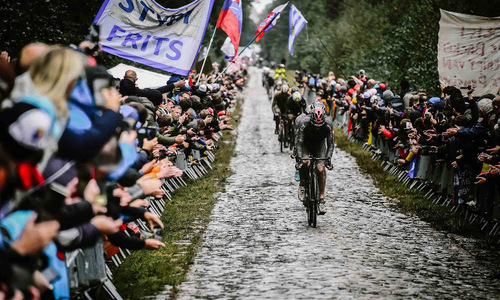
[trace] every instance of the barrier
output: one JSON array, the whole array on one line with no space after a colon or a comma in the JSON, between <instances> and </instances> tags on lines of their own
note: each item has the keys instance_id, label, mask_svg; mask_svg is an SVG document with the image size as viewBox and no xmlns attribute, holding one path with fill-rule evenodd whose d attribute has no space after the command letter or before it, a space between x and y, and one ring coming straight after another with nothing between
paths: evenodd
<instances>
[{"instance_id":1,"label":"barrier","mask_svg":"<svg viewBox=\"0 0 500 300\"><path fill-rule=\"evenodd\" d=\"M130 250L118 248L118 251L106 261L105 256L104 244L102 240L92 247L68 252L65 253L66 263L68 269L72 299L93 299L92 294L98 288L102 288L106 293L110 299L123 300L113 284L113 274L108 264L117 267L131 254ZM208 151L191 150L188 154L181 150L175 156L171 158L175 166L183 171L183 176L163 179L161 188L165 193L163 198L159 199L152 197L148 197L149 205L146 209L160 218L168 201L172 201L172 194L182 186L188 186L183 177L195 180L208 173L208 169L212 169L211 164L215 161L215 156L212 152ZM153 235L146 223L140 219L137 219L132 222L129 222L127 227L137 228L144 238L148 238ZM217 136L222 138L222 133ZM128 234L127 230L123 231Z\"/></svg>"},{"instance_id":2,"label":"barrier","mask_svg":"<svg viewBox=\"0 0 500 300\"><path fill-rule=\"evenodd\" d=\"M428 154L416 155L415 171L412 179L408 174L408 170L397 167L397 160L399 156L398 150L394 149L395 144L392 140L388 140L374 133L369 140L370 134L368 129L371 125L360 119L352 118L348 108L337 102L333 123L348 136L349 141L362 145L364 150L370 152L373 159L380 161L383 168L391 174L397 176L399 181L405 184L411 189L415 188L421 190L429 200L436 204L450 207L453 213L457 213L470 223L478 222L482 231L487 231L489 235L497 235L500 230L500 224L497 220L500 216L500 195L498 187L492 182L481 186L473 185L474 200L477 204L474 210L467 205L461 205L457 202L456 191L466 187L458 185L458 176L450 164L445 162L438 162L436 154Z\"/></svg>"}]
</instances>

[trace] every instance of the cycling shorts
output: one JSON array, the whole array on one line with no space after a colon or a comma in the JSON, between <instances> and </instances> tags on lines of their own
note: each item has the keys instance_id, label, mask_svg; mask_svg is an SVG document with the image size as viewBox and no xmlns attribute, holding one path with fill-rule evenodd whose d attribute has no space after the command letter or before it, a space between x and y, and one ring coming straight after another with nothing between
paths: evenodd
<instances>
[{"instance_id":1,"label":"cycling shorts","mask_svg":"<svg viewBox=\"0 0 500 300\"><path fill-rule=\"evenodd\" d=\"M303 156L302 158L308 158L310 155L317 158L326 158L327 153L327 149L326 140L324 140L324 141L317 145L304 145L302 146ZM320 160L316 162L316 165L324 165L326 161Z\"/></svg>"}]
</instances>

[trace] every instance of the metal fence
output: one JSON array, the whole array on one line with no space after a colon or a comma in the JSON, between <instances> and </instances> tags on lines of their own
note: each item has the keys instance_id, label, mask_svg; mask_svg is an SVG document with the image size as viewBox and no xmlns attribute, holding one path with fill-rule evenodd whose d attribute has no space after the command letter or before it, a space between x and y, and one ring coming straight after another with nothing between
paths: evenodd
<instances>
[{"instance_id":1,"label":"metal fence","mask_svg":"<svg viewBox=\"0 0 500 300\"><path fill-rule=\"evenodd\" d=\"M457 214L469 223L478 223L483 231L491 235L499 234L500 228L498 221L500 217L500 200L499 187L494 183L489 182L479 186L472 184L472 193L477 206L473 208L468 205L458 205L454 200L453 193L458 189L454 184L456 180L456 171L448 162L441 162L437 159L436 154L417 155L412 178L408 177L408 169L397 167L397 160L399 156L399 150L394 149L394 142L376 134L370 135L371 124L362 124L360 120L356 120L351 117L347 108L337 107L334 116L334 125L344 131L350 141L361 145L365 151L369 152L374 160L380 161L382 167L411 189L418 189L423 192L425 196L435 204L450 207L453 213ZM351 124L351 130L348 134L349 120ZM359 125L363 125L358 130L354 129ZM458 185L459 189L464 187Z\"/></svg>"},{"instance_id":2,"label":"metal fence","mask_svg":"<svg viewBox=\"0 0 500 300\"><path fill-rule=\"evenodd\" d=\"M120 266L123 262L125 258L131 254L130 250L118 248L118 252L108 259L105 258L104 242L101 240L95 246L65 253L66 263L68 270L72 299L93 299L93 290L101 287L110 298L120 300L122 299L115 287L113 283L113 275L110 266ZM161 188L165 193L163 198L159 199L152 197L148 197L149 205L146 209L160 218L168 201L172 201L172 194L179 188L183 186L187 186L185 179L190 179L195 180L203 176L210 170L215 159L215 155L209 151L201 152L197 150L191 150L188 156L184 151L179 151L173 160L174 165L183 171L183 176L170 178L166 179L162 179L163 184ZM136 227L143 237L147 238L153 235L146 223L140 219L127 223L127 227ZM218 133L218 137L222 138L222 133Z\"/></svg>"}]
</instances>

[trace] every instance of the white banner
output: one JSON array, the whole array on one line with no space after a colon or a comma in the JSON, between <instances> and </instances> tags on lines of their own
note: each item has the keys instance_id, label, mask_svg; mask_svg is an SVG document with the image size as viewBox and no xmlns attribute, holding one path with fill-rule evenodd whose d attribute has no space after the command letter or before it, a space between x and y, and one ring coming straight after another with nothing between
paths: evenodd
<instances>
[{"instance_id":1,"label":"white banner","mask_svg":"<svg viewBox=\"0 0 500 300\"><path fill-rule=\"evenodd\" d=\"M197 0L183 7L175 9L164 8L153 0L106 0L103 4L93 23L100 25L100 36L103 50L109 53L162 70L185 76L189 74L203 39L214 2L214 0Z\"/></svg>"},{"instance_id":2,"label":"white banner","mask_svg":"<svg viewBox=\"0 0 500 300\"><path fill-rule=\"evenodd\" d=\"M475 87L474 96L480 96L486 94L497 94L500 84L500 17L491 18L455 13L441 10L441 14L438 47L438 70L441 83L446 86L450 85L458 88L465 87L470 85Z\"/></svg>"}]
</instances>

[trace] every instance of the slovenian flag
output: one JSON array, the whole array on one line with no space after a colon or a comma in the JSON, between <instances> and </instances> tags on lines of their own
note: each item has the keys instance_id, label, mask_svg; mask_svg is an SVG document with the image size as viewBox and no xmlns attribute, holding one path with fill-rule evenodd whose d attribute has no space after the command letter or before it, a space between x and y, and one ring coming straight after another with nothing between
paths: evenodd
<instances>
[{"instance_id":1,"label":"slovenian flag","mask_svg":"<svg viewBox=\"0 0 500 300\"><path fill-rule=\"evenodd\" d=\"M255 41L258 41L263 37L264 33L271 29L276 23L279 18L280 14L288 4L288 2L286 3L281 5L275 8L266 18L259 26L256 33L258 36Z\"/></svg>"},{"instance_id":2,"label":"slovenian flag","mask_svg":"<svg viewBox=\"0 0 500 300\"><path fill-rule=\"evenodd\" d=\"M242 29L243 16L242 9L242 0L225 0L215 28L221 28L228 36L224 45L222 49L226 55L232 59L237 56L238 47L240 42L240 38Z\"/></svg>"}]
</instances>

